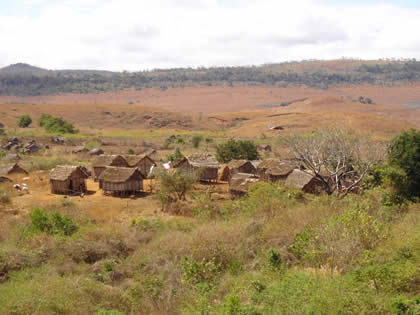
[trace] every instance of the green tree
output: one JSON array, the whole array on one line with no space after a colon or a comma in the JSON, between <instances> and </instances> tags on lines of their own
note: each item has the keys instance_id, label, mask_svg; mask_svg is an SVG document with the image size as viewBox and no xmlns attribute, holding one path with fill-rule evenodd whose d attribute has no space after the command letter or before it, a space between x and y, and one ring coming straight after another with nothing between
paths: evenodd
<instances>
[{"instance_id":1,"label":"green tree","mask_svg":"<svg viewBox=\"0 0 420 315\"><path fill-rule=\"evenodd\" d=\"M393 139L389 148L389 158L390 164L398 167L404 171L406 175L406 179L405 183L398 183L398 190L403 194L410 199L416 197L420 197L420 131L413 129L402 133Z\"/></svg>"},{"instance_id":2,"label":"green tree","mask_svg":"<svg viewBox=\"0 0 420 315\"><path fill-rule=\"evenodd\" d=\"M196 135L192 137L191 141L193 145L194 148L198 148L199 147L201 142L203 139L203 137L199 135Z\"/></svg>"},{"instance_id":3,"label":"green tree","mask_svg":"<svg viewBox=\"0 0 420 315\"><path fill-rule=\"evenodd\" d=\"M219 162L224 163L228 163L229 161L238 159L253 160L258 159L259 157L257 146L254 142L247 140L237 140L231 139L226 142L220 144L216 146L216 157Z\"/></svg>"},{"instance_id":4,"label":"green tree","mask_svg":"<svg viewBox=\"0 0 420 315\"><path fill-rule=\"evenodd\" d=\"M47 132L56 133L69 133L73 134L78 133L78 130L74 128L73 124L70 123L66 121L59 117L54 117L48 114L42 114L38 123L40 127L44 127Z\"/></svg>"},{"instance_id":5,"label":"green tree","mask_svg":"<svg viewBox=\"0 0 420 315\"><path fill-rule=\"evenodd\" d=\"M26 128L30 126L32 122L32 118L28 115L23 115L21 116L20 116L17 125L18 123L18 127L22 128Z\"/></svg>"},{"instance_id":6,"label":"green tree","mask_svg":"<svg viewBox=\"0 0 420 315\"><path fill-rule=\"evenodd\" d=\"M170 172L164 171L159 172L157 176L160 186L160 188L156 196L161 203L163 209L168 205L173 202L186 199L186 195L188 191L190 191L198 180L197 174L183 171L183 170L176 169L174 172Z\"/></svg>"},{"instance_id":7,"label":"green tree","mask_svg":"<svg viewBox=\"0 0 420 315\"><path fill-rule=\"evenodd\" d=\"M174 152L174 153L171 154L166 158L173 163L175 163L182 159L184 157L179 148L176 148Z\"/></svg>"}]
</instances>

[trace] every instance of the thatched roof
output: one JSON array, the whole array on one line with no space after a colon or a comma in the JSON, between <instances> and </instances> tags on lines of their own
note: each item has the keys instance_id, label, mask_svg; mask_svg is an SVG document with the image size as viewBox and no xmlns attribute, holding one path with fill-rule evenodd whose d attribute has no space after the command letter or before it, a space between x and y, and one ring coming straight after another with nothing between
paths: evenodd
<instances>
[{"instance_id":1,"label":"thatched roof","mask_svg":"<svg viewBox=\"0 0 420 315\"><path fill-rule=\"evenodd\" d=\"M15 163L9 163L11 164L6 164L0 165L0 175L7 175L14 172L28 174L28 172L22 168L19 164Z\"/></svg>"},{"instance_id":2,"label":"thatched roof","mask_svg":"<svg viewBox=\"0 0 420 315\"><path fill-rule=\"evenodd\" d=\"M114 183L122 183L126 182L130 180L142 180L143 176L139 169L137 168L115 167L108 167L99 175L99 180L102 181Z\"/></svg>"},{"instance_id":3,"label":"thatched roof","mask_svg":"<svg viewBox=\"0 0 420 315\"><path fill-rule=\"evenodd\" d=\"M156 164L153 159L152 159L146 154L143 154L139 155L124 155L123 157L126 161L130 167L134 167L144 159L148 159L153 163L156 165Z\"/></svg>"},{"instance_id":4,"label":"thatched roof","mask_svg":"<svg viewBox=\"0 0 420 315\"><path fill-rule=\"evenodd\" d=\"M0 183L12 182L13 181L9 178L5 176L1 175L0 178Z\"/></svg>"},{"instance_id":5,"label":"thatched roof","mask_svg":"<svg viewBox=\"0 0 420 315\"><path fill-rule=\"evenodd\" d=\"M257 169L268 169L278 167L285 163L278 159L273 158L271 159L266 159L262 161L262 162L258 164Z\"/></svg>"},{"instance_id":6,"label":"thatched roof","mask_svg":"<svg viewBox=\"0 0 420 315\"><path fill-rule=\"evenodd\" d=\"M220 165L215 158L210 155L201 155L195 154L197 155L193 155L188 158L185 157L173 165L173 169L178 167L186 161L192 166L196 168L215 168L219 169Z\"/></svg>"},{"instance_id":7,"label":"thatched roof","mask_svg":"<svg viewBox=\"0 0 420 315\"><path fill-rule=\"evenodd\" d=\"M233 160L231 161L226 165L230 168L228 169L235 169L240 167L244 165L245 164L249 163L253 164L247 160Z\"/></svg>"},{"instance_id":8,"label":"thatched roof","mask_svg":"<svg viewBox=\"0 0 420 315\"><path fill-rule=\"evenodd\" d=\"M251 162L256 169L257 169L257 168L262 162L262 160L252 160L249 162Z\"/></svg>"},{"instance_id":9,"label":"thatched roof","mask_svg":"<svg viewBox=\"0 0 420 315\"><path fill-rule=\"evenodd\" d=\"M94 159L94 160L92 163L93 167L104 167L111 166L117 159L121 159L125 161L123 163L128 165L126 161L123 156L119 155L101 155Z\"/></svg>"},{"instance_id":10,"label":"thatched roof","mask_svg":"<svg viewBox=\"0 0 420 315\"><path fill-rule=\"evenodd\" d=\"M277 176L286 176L291 173L294 169L295 167L292 165L288 163L284 163L275 167L269 168L268 168L265 173L268 175Z\"/></svg>"},{"instance_id":11,"label":"thatched roof","mask_svg":"<svg viewBox=\"0 0 420 315\"><path fill-rule=\"evenodd\" d=\"M313 180L316 180L313 175L312 175L307 172L298 169L294 169L292 173L287 177L286 181L286 185L287 185L294 188L301 189L302 189L307 185Z\"/></svg>"},{"instance_id":12,"label":"thatched roof","mask_svg":"<svg viewBox=\"0 0 420 315\"><path fill-rule=\"evenodd\" d=\"M232 177L229 183L229 189L232 191L236 191L246 193L250 184L254 183L259 181L259 177L255 175L246 173L237 173L232 176Z\"/></svg>"},{"instance_id":13,"label":"thatched roof","mask_svg":"<svg viewBox=\"0 0 420 315\"><path fill-rule=\"evenodd\" d=\"M51 176L49 176L51 180L64 181L77 174L74 173L78 173L77 175L83 178L87 178L89 177L83 169L82 167L78 166L64 165L66 166L58 166L51 170L50 175Z\"/></svg>"}]
</instances>

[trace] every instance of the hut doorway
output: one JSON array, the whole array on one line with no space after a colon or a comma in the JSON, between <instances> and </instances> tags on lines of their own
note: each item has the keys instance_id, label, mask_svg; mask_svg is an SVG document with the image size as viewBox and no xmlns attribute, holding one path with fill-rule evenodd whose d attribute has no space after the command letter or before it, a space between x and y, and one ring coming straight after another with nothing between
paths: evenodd
<instances>
[{"instance_id":1,"label":"hut doorway","mask_svg":"<svg viewBox=\"0 0 420 315\"><path fill-rule=\"evenodd\" d=\"M68 187L70 192L72 193L73 191L73 182L71 179L69 182L69 187Z\"/></svg>"}]
</instances>

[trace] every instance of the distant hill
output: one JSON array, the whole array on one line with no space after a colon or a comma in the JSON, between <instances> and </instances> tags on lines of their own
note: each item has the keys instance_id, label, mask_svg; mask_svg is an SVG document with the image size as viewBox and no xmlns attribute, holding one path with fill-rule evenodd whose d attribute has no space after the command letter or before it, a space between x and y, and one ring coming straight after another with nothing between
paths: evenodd
<instances>
[{"instance_id":1,"label":"distant hill","mask_svg":"<svg viewBox=\"0 0 420 315\"><path fill-rule=\"evenodd\" d=\"M332 86L369 84L387 86L400 82L413 82L420 81L420 62L415 60L382 60L370 61L343 59L344 60L291 62L258 66L234 67L156 69L151 71L127 72L117 72L90 70L47 70L24 64L16 64L0 69L0 95L30 96L69 93L90 93L121 90L129 88L139 89L151 87L165 90L170 87L228 85L303 86L321 89L327 89Z\"/></svg>"},{"instance_id":2,"label":"distant hill","mask_svg":"<svg viewBox=\"0 0 420 315\"><path fill-rule=\"evenodd\" d=\"M50 74L50 71L45 69L29 65L30 64L22 63L16 63L18 64L13 64L3 68L0 68L0 75L4 76L5 75L11 75L9 76L18 75L27 75L42 76Z\"/></svg>"}]
</instances>

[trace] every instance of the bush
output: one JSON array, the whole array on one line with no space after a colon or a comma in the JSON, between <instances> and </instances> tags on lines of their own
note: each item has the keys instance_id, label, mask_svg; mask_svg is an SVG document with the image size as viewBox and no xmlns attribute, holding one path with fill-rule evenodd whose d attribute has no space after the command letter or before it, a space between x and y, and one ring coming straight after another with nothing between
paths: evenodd
<instances>
[{"instance_id":1,"label":"bush","mask_svg":"<svg viewBox=\"0 0 420 315\"><path fill-rule=\"evenodd\" d=\"M32 225L35 231L44 232L51 235L62 235L69 236L76 232L78 228L76 224L73 223L72 219L68 216L63 215L58 212L54 212L50 214L39 208L35 208L30 214L30 217Z\"/></svg>"},{"instance_id":2,"label":"bush","mask_svg":"<svg viewBox=\"0 0 420 315\"><path fill-rule=\"evenodd\" d=\"M6 133L4 129L0 128L0 136L2 136L6 135Z\"/></svg>"},{"instance_id":3,"label":"bush","mask_svg":"<svg viewBox=\"0 0 420 315\"><path fill-rule=\"evenodd\" d=\"M227 163L233 160L245 159L246 160L255 160L259 158L257 146L254 142L247 140L237 140L231 139L226 142L216 146L216 157L219 162L223 163Z\"/></svg>"},{"instance_id":4,"label":"bush","mask_svg":"<svg viewBox=\"0 0 420 315\"><path fill-rule=\"evenodd\" d=\"M203 139L203 137L198 135L194 136L193 136L191 140L192 144L194 148L198 148L200 144Z\"/></svg>"},{"instance_id":5,"label":"bush","mask_svg":"<svg viewBox=\"0 0 420 315\"><path fill-rule=\"evenodd\" d=\"M413 198L420 197L420 171L419 173L420 165L420 132L412 128L410 131L404 132L393 139L389 149L389 158L391 165L394 165L402 169L405 173L407 177L406 183L397 183L397 187L406 197L411 199Z\"/></svg>"},{"instance_id":6,"label":"bush","mask_svg":"<svg viewBox=\"0 0 420 315\"><path fill-rule=\"evenodd\" d=\"M161 202L163 208L171 202L175 202L181 200L185 200L186 193L192 189L194 185L198 180L198 176L196 174L190 173L180 170L176 170L170 173L165 171L160 172L158 175L158 179L160 184L160 188L157 197Z\"/></svg>"},{"instance_id":7,"label":"bush","mask_svg":"<svg viewBox=\"0 0 420 315\"><path fill-rule=\"evenodd\" d=\"M68 133L73 134L78 133L78 130L74 128L74 126L70 123L58 117L54 117L48 114L42 114L40 119L39 121L39 125L40 127L44 127L47 132L52 133Z\"/></svg>"},{"instance_id":8,"label":"bush","mask_svg":"<svg viewBox=\"0 0 420 315\"><path fill-rule=\"evenodd\" d=\"M182 159L184 157L179 148L176 148L174 152L171 154L167 156L167 160L173 162L171 163L175 163Z\"/></svg>"},{"instance_id":9,"label":"bush","mask_svg":"<svg viewBox=\"0 0 420 315\"><path fill-rule=\"evenodd\" d=\"M32 120L30 116L28 115L22 115L24 116L20 116L17 125L21 128L25 128L29 127L32 122Z\"/></svg>"}]
</instances>

